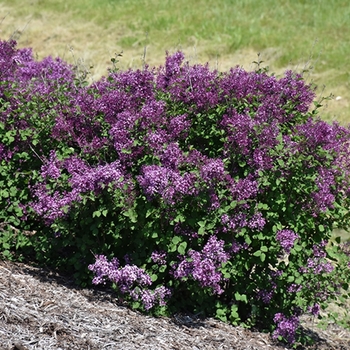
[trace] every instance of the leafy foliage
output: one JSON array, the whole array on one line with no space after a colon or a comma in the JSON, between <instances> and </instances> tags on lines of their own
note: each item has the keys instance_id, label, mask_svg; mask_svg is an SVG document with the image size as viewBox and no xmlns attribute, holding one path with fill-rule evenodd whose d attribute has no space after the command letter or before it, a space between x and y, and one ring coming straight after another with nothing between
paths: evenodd
<instances>
[{"instance_id":1,"label":"leafy foliage","mask_svg":"<svg viewBox=\"0 0 350 350\"><path fill-rule=\"evenodd\" d=\"M335 123L331 125L317 118L318 106L311 110L314 93L301 76L288 71L280 80L263 70L247 72L238 66L225 73L210 70L208 66L189 66L181 52L166 57L165 67L123 72L113 68L106 77L89 86L75 76L73 68L59 59L48 58L40 62L33 61L30 49L16 50L14 42L0 42L1 83L0 89L1 221L23 230L34 229L38 232L32 237L24 236L21 243L12 243L7 233L1 239L4 258L10 251L30 255L38 261L71 271L82 286L89 284L94 273L93 284L112 282L120 294L136 308L161 314L183 309L215 316L230 323L261 327L273 332L274 337L294 343L298 337L299 317L306 311L318 316L319 310L348 287L346 282L349 276L347 249L330 240L334 227L347 228L349 223L350 161L349 152L350 130Z\"/></svg>"}]
</instances>

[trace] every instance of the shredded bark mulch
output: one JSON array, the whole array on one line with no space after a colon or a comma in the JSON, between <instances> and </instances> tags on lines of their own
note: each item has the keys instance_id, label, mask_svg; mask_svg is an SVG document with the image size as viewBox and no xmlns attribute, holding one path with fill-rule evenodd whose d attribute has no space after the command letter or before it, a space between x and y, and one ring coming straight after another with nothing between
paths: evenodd
<instances>
[{"instance_id":1,"label":"shredded bark mulch","mask_svg":"<svg viewBox=\"0 0 350 350\"><path fill-rule=\"evenodd\" d=\"M286 345L274 342L269 334L251 331L240 327L234 327L214 319L202 319L190 314L178 314L171 318L146 316L116 303L112 290L102 291L98 289L80 289L75 286L72 279L49 270L20 263L0 261L0 350L63 349L95 350L100 349L141 349L164 350L201 349L215 350L219 349L242 350L278 350L289 349ZM315 340L315 344L309 347L299 346L298 349L342 350L350 349L350 332L335 325L329 326L327 330L322 331L314 327L311 320L304 318L303 323L304 328Z\"/></svg>"}]
</instances>

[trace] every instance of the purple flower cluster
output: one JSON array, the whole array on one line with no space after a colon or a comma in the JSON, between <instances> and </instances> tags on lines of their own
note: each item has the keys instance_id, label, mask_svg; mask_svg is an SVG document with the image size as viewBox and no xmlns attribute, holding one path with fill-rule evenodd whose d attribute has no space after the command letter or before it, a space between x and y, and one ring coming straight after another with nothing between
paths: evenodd
<instances>
[{"instance_id":1,"label":"purple flower cluster","mask_svg":"<svg viewBox=\"0 0 350 350\"><path fill-rule=\"evenodd\" d=\"M81 197L77 191L66 191L49 193L45 185L40 183L36 185L32 189L34 196L39 200L31 202L31 206L35 211L39 215L43 218L48 225L52 224L56 219L60 218L65 217L73 202L81 202Z\"/></svg>"},{"instance_id":2,"label":"purple flower cluster","mask_svg":"<svg viewBox=\"0 0 350 350\"><path fill-rule=\"evenodd\" d=\"M126 181L118 160L105 165L100 165L96 167L91 167L79 158L75 157L71 157L63 161L58 161L55 152L51 151L50 158L41 168L41 176L46 180L52 179L57 180L64 169L71 175L69 180L70 190L55 191L51 194L44 183L37 184L34 189L34 194L37 200L32 202L32 207L37 213L45 218L50 222L58 218L65 216L73 203L80 202L83 194L91 191L96 194L102 191L108 184L113 184L114 189L123 189L125 185L131 186L130 182Z\"/></svg>"},{"instance_id":3,"label":"purple flower cluster","mask_svg":"<svg viewBox=\"0 0 350 350\"><path fill-rule=\"evenodd\" d=\"M107 279L116 284L119 291L123 294L128 294L135 300L141 300L146 310L149 310L157 304L161 305L165 305L165 299L171 296L171 291L166 287L162 286L157 288L153 291L143 288L152 285L151 277L143 270L134 265L126 265L121 268L118 259L114 258L109 262L105 256L99 254L96 258L95 263L88 266L89 270L93 272L95 276L93 279L93 284L98 284L105 283L106 279Z\"/></svg>"},{"instance_id":4,"label":"purple flower cluster","mask_svg":"<svg viewBox=\"0 0 350 350\"><path fill-rule=\"evenodd\" d=\"M287 291L289 293L297 293L301 291L302 289L302 285L293 283L292 283L288 286Z\"/></svg>"},{"instance_id":5,"label":"purple flower cluster","mask_svg":"<svg viewBox=\"0 0 350 350\"><path fill-rule=\"evenodd\" d=\"M323 274L323 273L327 274L331 273L334 269L334 265L329 261L326 259L327 254L325 250L326 244L327 246L327 241L323 240L319 244L315 244L313 247L313 256L308 258L307 260L306 267L301 267L300 266L299 271L303 273L310 273L316 275Z\"/></svg>"},{"instance_id":6,"label":"purple flower cluster","mask_svg":"<svg viewBox=\"0 0 350 350\"><path fill-rule=\"evenodd\" d=\"M300 322L298 317L296 316L287 317L281 313L277 313L274 317L274 321L277 326L277 327L273 333L273 337L274 339L278 339L278 337L283 337L289 344L293 344L295 342L296 338L296 332L300 326Z\"/></svg>"},{"instance_id":7,"label":"purple flower cluster","mask_svg":"<svg viewBox=\"0 0 350 350\"><path fill-rule=\"evenodd\" d=\"M219 76L218 72L210 70L208 65L202 66L200 65L190 66L187 61L183 66L184 57L183 53L178 52L171 56L167 55L166 60L165 67L160 67L157 73L157 88L169 92L173 101L180 101L193 106L199 111L215 106L219 101Z\"/></svg>"},{"instance_id":8,"label":"purple flower cluster","mask_svg":"<svg viewBox=\"0 0 350 350\"><path fill-rule=\"evenodd\" d=\"M96 257L96 262L93 264L88 266L89 270L90 270L96 274L93 280L93 284L99 284L103 283L107 279L118 285L119 290L123 293L128 292L133 285L136 284L140 286L148 286L152 284L150 276L141 269L134 265L126 265L121 268L118 259L114 258L109 262L105 256L101 255Z\"/></svg>"},{"instance_id":9,"label":"purple flower cluster","mask_svg":"<svg viewBox=\"0 0 350 350\"><path fill-rule=\"evenodd\" d=\"M245 250L249 248L249 246L248 244L244 242L245 243L240 243L235 240L234 240L230 249L229 252L233 254L236 254L242 250Z\"/></svg>"},{"instance_id":10,"label":"purple flower cluster","mask_svg":"<svg viewBox=\"0 0 350 350\"><path fill-rule=\"evenodd\" d=\"M178 279L184 279L191 277L196 281L198 281L202 287L210 287L215 294L221 294L225 291L221 288L221 284L224 280L222 274L219 270L223 263L229 260L230 256L227 252L224 251L224 241L216 239L216 236L211 236L201 252L191 250L187 253L187 257L182 257L182 261L180 263L173 265L173 276Z\"/></svg>"},{"instance_id":11,"label":"purple flower cluster","mask_svg":"<svg viewBox=\"0 0 350 350\"><path fill-rule=\"evenodd\" d=\"M312 314L314 316L318 316L319 314L321 309L319 304L316 303L312 306L308 307L308 312Z\"/></svg>"},{"instance_id":12,"label":"purple flower cluster","mask_svg":"<svg viewBox=\"0 0 350 350\"><path fill-rule=\"evenodd\" d=\"M326 261L322 261L321 259L317 258L309 258L307 262L307 270L317 275L319 274L326 273L331 273L334 269L334 267L330 262Z\"/></svg>"},{"instance_id":13,"label":"purple flower cluster","mask_svg":"<svg viewBox=\"0 0 350 350\"><path fill-rule=\"evenodd\" d=\"M350 269L350 242L348 241L345 242L340 245L340 251L346 255L349 261L348 262L348 266Z\"/></svg>"},{"instance_id":14,"label":"purple flower cluster","mask_svg":"<svg viewBox=\"0 0 350 350\"><path fill-rule=\"evenodd\" d=\"M294 245L296 239L300 238L294 231L287 229L283 229L285 230L279 230L276 235L276 239L287 254L289 254Z\"/></svg>"},{"instance_id":15,"label":"purple flower cluster","mask_svg":"<svg viewBox=\"0 0 350 350\"><path fill-rule=\"evenodd\" d=\"M318 191L313 194L313 198L320 211L323 212L329 208L333 208L333 204L335 200L335 196L334 196L332 187L336 186L335 185L335 181L334 176L331 170L322 168L319 171L319 175L316 181L316 185L318 186Z\"/></svg>"},{"instance_id":16,"label":"purple flower cluster","mask_svg":"<svg viewBox=\"0 0 350 350\"><path fill-rule=\"evenodd\" d=\"M282 276L283 275L283 271L279 270L271 270L268 276L268 282L269 288L260 290L257 293L257 298L263 301L264 304L269 304L274 296L277 288L277 285L276 280Z\"/></svg>"},{"instance_id":17,"label":"purple flower cluster","mask_svg":"<svg viewBox=\"0 0 350 350\"><path fill-rule=\"evenodd\" d=\"M258 299L262 300L263 303L268 304L270 303L275 293L275 288L276 290L277 286L275 283L271 283L271 289L269 290L262 290L257 293L257 295Z\"/></svg>"},{"instance_id":18,"label":"purple flower cluster","mask_svg":"<svg viewBox=\"0 0 350 350\"><path fill-rule=\"evenodd\" d=\"M166 304L165 300L169 298L171 295L171 291L168 287L161 286L152 291L147 289L145 290L137 291L135 290L131 292L131 295L135 301L136 300L142 299L141 300L144 306L145 310L149 310L158 304L160 306L165 306Z\"/></svg>"},{"instance_id":19,"label":"purple flower cluster","mask_svg":"<svg viewBox=\"0 0 350 350\"><path fill-rule=\"evenodd\" d=\"M41 175L44 179L49 178L51 178L55 180L59 178L61 174L61 163L57 158L56 152L52 150L51 152L50 150L50 155L49 159L41 168Z\"/></svg>"},{"instance_id":20,"label":"purple flower cluster","mask_svg":"<svg viewBox=\"0 0 350 350\"><path fill-rule=\"evenodd\" d=\"M165 167L154 165L143 166L141 170L141 174L137 177L139 184L148 198L152 199L158 195L170 204L175 204L176 200L181 198L182 196L195 194L196 190L194 185L197 179L196 175L189 173L182 175L178 172Z\"/></svg>"},{"instance_id":21,"label":"purple flower cluster","mask_svg":"<svg viewBox=\"0 0 350 350\"><path fill-rule=\"evenodd\" d=\"M167 255L165 251L157 252L159 251L154 251L153 253L152 251L151 257L152 261L158 264L159 265L166 265L166 255Z\"/></svg>"}]
</instances>

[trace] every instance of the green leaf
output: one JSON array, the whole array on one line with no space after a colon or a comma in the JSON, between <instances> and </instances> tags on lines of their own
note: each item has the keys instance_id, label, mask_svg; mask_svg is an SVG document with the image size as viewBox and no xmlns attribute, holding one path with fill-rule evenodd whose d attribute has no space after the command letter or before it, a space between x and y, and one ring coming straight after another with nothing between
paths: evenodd
<instances>
[{"instance_id":1,"label":"green leaf","mask_svg":"<svg viewBox=\"0 0 350 350\"><path fill-rule=\"evenodd\" d=\"M163 271L164 273L167 267L166 265L163 265L159 267L159 272L163 273Z\"/></svg>"},{"instance_id":2,"label":"green leaf","mask_svg":"<svg viewBox=\"0 0 350 350\"><path fill-rule=\"evenodd\" d=\"M247 295L243 294L241 294L238 292L236 292L235 295L235 299L238 301L242 301L246 303L248 303Z\"/></svg>"},{"instance_id":3,"label":"green leaf","mask_svg":"<svg viewBox=\"0 0 350 350\"><path fill-rule=\"evenodd\" d=\"M6 249L10 249L10 244L6 242L5 241L2 245L3 248Z\"/></svg>"},{"instance_id":4,"label":"green leaf","mask_svg":"<svg viewBox=\"0 0 350 350\"><path fill-rule=\"evenodd\" d=\"M295 245L293 249L297 252L299 252L303 250L303 247L299 245Z\"/></svg>"},{"instance_id":5,"label":"green leaf","mask_svg":"<svg viewBox=\"0 0 350 350\"><path fill-rule=\"evenodd\" d=\"M132 223L136 223L137 221L137 215L136 211L132 208L129 208L127 211L123 212L123 214L124 216L129 217L129 218Z\"/></svg>"},{"instance_id":6,"label":"green leaf","mask_svg":"<svg viewBox=\"0 0 350 350\"><path fill-rule=\"evenodd\" d=\"M101 211L99 210L95 211L94 211L92 216L93 218L96 217L100 217L101 215Z\"/></svg>"},{"instance_id":7,"label":"green leaf","mask_svg":"<svg viewBox=\"0 0 350 350\"><path fill-rule=\"evenodd\" d=\"M198 221L198 225L201 227L205 227L206 225L206 220L202 221Z\"/></svg>"},{"instance_id":8,"label":"green leaf","mask_svg":"<svg viewBox=\"0 0 350 350\"><path fill-rule=\"evenodd\" d=\"M294 276L290 275L289 277L288 275L287 282L290 283L294 282L295 278Z\"/></svg>"},{"instance_id":9,"label":"green leaf","mask_svg":"<svg viewBox=\"0 0 350 350\"><path fill-rule=\"evenodd\" d=\"M172 242L175 246L176 245L182 241L182 238L179 236L174 236L172 240Z\"/></svg>"},{"instance_id":10,"label":"green leaf","mask_svg":"<svg viewBox=\"0 0 350 350\"><path fill-rule=\"evenodd\" d=\"M269 206L267 204L263 203L259 203L258 205L258 209L263 210L269 210Z\"/></svg>"},{"instance_id":11,"label":"green leaf","mask_svg":"<svg viewBox=\"0 0 350 350\"><path fill-rule=\"evenodd\" d=\"M9 192L7 190L3 190L0 192L0 196L4 198L8 198L9 196Z\"/></svg>"},{"instance_id":12,"label":"green leaf","mask_svg":"<svg viewBox=\"0 0 350 350\"><path fill-rule=\"evenodd\" d=\"M260 258L262 262L264 262L266 258L266 254L265 253L261 253Z\"/></svg>"},{"instance_id":13,"label":"green leaf","mask_svg":"<svg viewBox=\"0 0 350 350\"><path fill-rule=\"evenodd\" d=\"M263 252L268 252L268 247L267 246L263 246L259 249Z\"/></svg>"},{"instance_id":14,"label":"green leaf","mask_svg":"<svg viewBox=\"0 0 350 350\"><path fill-rule=\"evenodd\" d=\"M285 164L283 160L279 159L277 161L280 166L283 167L284 167Z\"/></svg>"},{"instance_id":15,"label":"green leaf","mask_svg":"<svg viewBox=\"0 0 350 350\"><path fill-rule=\"evenodd\" d=\"M226 310L224 309L217 309L216 312L216 317L222 321L225 322L227 322Z\"/></svg>"},{"instance_id":16,"label":"green leaf","mask_svg":"<svg viewBox=\"0 0 350 350\"><path fill-rule=\"evenodd\" d=\"M231 307L230 318L231 322L235 322L235 321L239 320L238 306L235 304L234 303Z\"/></svg>"},{"instance_id":17,"label":"green leaf","mask_svg":"<svg viewBox=\"0 0 350 350\"><path fill-rule=\"evenodd\" d=\"M182 214L178 214L174 220L174 222L178 223L179 222L185 222L186 219L185 218Z\"/></svg>"},{"instance_id":18,"label":"green leaf","mask_svg":"<svg viewBox=\"0 0 350 350\"><path fill-rule=\"evenodd\" d=\"M200 227L198 230L198 234L201 235L205 235L206 231L205 227Z\"/></svg>"},{"instance_id":19,"label":"green leaf","mask_svg":"<svg viewBox=\"0 0 350 350\"><path fill-rule=\"evenodd\" d=\"M246 236L245 239L245 243L249 245L253 242L252 241L250 237L248 236Z\"/></svg>"},{"instance_id":20,"label":"green leaf","mask_svg":"<svg viewBox=\"0 0 350 350\"><path fill-rule=\"evenodd\" d=\"M179 254L184 255L187 247L187 242L183 242L178 246L177 250Z\"/></svg>"}]
</instances>

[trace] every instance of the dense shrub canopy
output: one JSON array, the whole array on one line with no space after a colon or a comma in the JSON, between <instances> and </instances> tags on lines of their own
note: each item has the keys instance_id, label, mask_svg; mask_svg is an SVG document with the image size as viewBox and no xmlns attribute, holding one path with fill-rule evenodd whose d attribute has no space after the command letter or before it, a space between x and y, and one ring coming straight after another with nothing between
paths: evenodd
<instances>
[{"instance_id":1,"label":"dense shrub canopy","mask_svg":"<svg viewBox=\"0 0 350 350\"><path fill-rule=\"evenodd\" d=\"M347 228L349 222L350 166L350 130L336 123L328 124L318 118L318 103L313 109L314 91L303 79L302 75L288 71L280 79L259 68L250 73L237 66L226 73L210 70L209 66L189 65L181 52L166 56L165 67L123 72L111 70L106 77L90 85L86 84L82 75L60 59L47 58L40 62L34 61L30 49L17 50L13 41L0 44L0 99L1 221L7 224L9 234L2 237L3 256L26 254L39 261L72 271L79 282L86 285L94 273L93 283L113 283L119 293L135 307L158 314L182 310L213 315L231 323L263 327L273 331L274 336L293 343L296 338L300 315L308 311L317 316L321 307L347 289L348 267L347 250L330 238L334 227ZM11 229L37 230L34 236L14 235Z\"/></svg>"}]
</instances>

